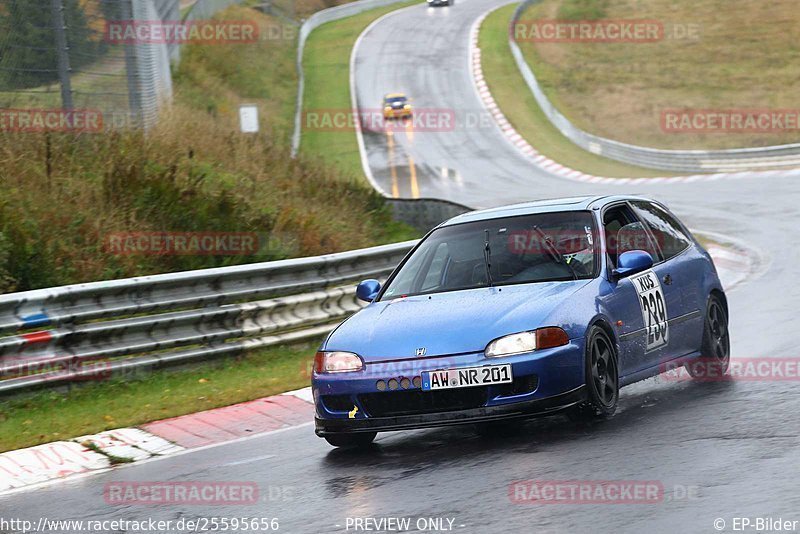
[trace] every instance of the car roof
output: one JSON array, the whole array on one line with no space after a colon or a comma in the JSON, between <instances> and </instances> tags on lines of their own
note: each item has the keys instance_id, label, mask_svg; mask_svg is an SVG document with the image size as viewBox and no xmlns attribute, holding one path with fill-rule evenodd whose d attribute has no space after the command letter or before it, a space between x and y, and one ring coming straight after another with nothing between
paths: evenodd
<instances>
[{"instance_id":1,"label":"car roof","mask_svg":"<svg viewBox=\"0 0 800 534\"><path fill-rule=\"evenodd\" d=\"M634 195L605 195L603 196L582 196L535 200L521 203L474 211L462 214L443 222L440 226L447 226L469 222L540 213L571 211L584 211L592 209L601 209L605 205L624 200L643 200L650 201L650 199Z\"/></svg>"},{"instance_id":2,"label":"car roof","mask_svg":"<svg viewBox=\"0 0 800 534\"><path fill-rule=\"evenodd\" d=\"M405 94L403 93L389 93L384 96L384 99L395 98L407 98Z\"/></svg>"}]
</instances>

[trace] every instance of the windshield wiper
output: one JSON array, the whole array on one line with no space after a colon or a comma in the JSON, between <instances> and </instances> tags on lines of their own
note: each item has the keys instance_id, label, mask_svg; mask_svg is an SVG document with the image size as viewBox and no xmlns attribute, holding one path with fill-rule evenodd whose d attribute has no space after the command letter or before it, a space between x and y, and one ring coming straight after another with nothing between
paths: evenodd
<instances>
[{"instance_id":1,"label":"windshield wiper","mask_svg":"<svg viewBox=\"0 0 800 534\"><path fill-rule=\"evenodd\" d=\"M542 230L538 226L534 225L532 228L540 238L548 253L552 260L559 264L566 265L575 281L579 278L577 273L571 265L566 260L552 241L552 239Z\"/></svg>"},{"instance_id":2,"label":"windshield wiper","mask_svg":"<svg viewBox=\"0 0 800 534\"><path fill-rule=\"evenodd\" d=\"M489 237L489 230L485 229L484 257L486 270L487 279L487 283L489 287L493 287L493 281L491 273L491 251Z\"/></svg>"}]
</instances>

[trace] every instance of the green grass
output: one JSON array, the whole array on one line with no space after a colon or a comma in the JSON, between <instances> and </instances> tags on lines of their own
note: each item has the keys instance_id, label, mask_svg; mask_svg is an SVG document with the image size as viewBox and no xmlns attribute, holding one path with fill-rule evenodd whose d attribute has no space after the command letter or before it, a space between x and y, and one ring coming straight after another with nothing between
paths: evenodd
<instances>
[{"instance_id":1,"label":"green grass","mask_svg":"<svg viewBox=\"0 0 800 534\"><path fill-rule=\"evenodd\" d=\"M284 143L289 142L293 125L297 86L297 76L295 64L297 28L277 18L266 15L254 9L233 5L217 16L230 20L248 20L258 24L261 36L274 37L262 39L255 43L240 44L192 45L183 47L181 60L174 72L176 101L198 110L204 110L212 115L233 116L237 114L239 104L246 103L256 104L259 108L262 126Z\"/></svg>"},{"instance_id":2,"label":"green grass","mask_svg":"<svg viewBox=\"0 0 800 534\"><path fill-rule=\"evenodd\" d=\"M159 370L129 381L116 380L88 384L74 388L66 394L49 391L37 393L27 398L5 398L0 406L0 452L58 440L63 440L111 429L138 425L148 422L228 405L304 387L309 385L309 369L319 341L288 347L278 347L261 350L236 359L228 359L210 362L196 368L177 370Z\"/></svg>"},{"instance_id":3,"label":"green grass","mask_svg":"<svg viewBox=\"0 0 800 534\"><path fill-rule=\"evenodd\" d=\"M508 42L508 23L517 5L508 5L492 12L482 24L479 37L483 72L493 97L504 114L518 132L539 152L563 165L583 172L601 176L622 177L642 177L665 176L665 172L628 165L595 155L580 148L560 133L545 116L526 84L515 63Z\"/></svg>"},{"instance_id":4,"label":"green grass","mask_svg":"<svg viewBox=\"0 0 800 534\"><path fill-rule=\"evenodd\" d=\"M651 43L563 43L521 42L520 46L548 98L578 127L592 133L624 142L654 147L680 149L720 149L800 142L800 131L791 128L771 133L676 133L663 131L661 113L667 109L796 109L800 53L800 11L796 0L771 0L767 2L732 2L724 0L543 0L523 13L522 20L603 18L612 20L637 19L657 21L663 25L665 38Z\"/></svg>"},{"instance_id":5,"label":"green grass","mask_svg":"<svg viewBox=\"0 0 800 534\"><path fill-rule=\"evenodd\" d=\"M371 10L352 17L328 23L316 29L307 40L303 61L305 77L305 86L303 104L303 112L331 110L348 113L351 108L351 96L349 78L350 57L353 46L358 37L372 21L387 13L419 2L411 1ZM319 157L327 164L332 165L348 175L363 177L363 172L355 132L351 129L329 132L307 129L302 129L300 153Z\"/></svg>"}]
</instances>

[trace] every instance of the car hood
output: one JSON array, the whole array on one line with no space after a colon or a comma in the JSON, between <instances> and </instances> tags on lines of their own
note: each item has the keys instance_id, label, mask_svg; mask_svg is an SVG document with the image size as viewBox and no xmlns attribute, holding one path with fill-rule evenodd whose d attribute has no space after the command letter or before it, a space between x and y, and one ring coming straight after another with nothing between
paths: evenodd
<instances>
[{"instance_id":1,"label":"car hood","mask_svg":"<svg viewBox=\"0 0 800 534\"><path fill-rule=\"evenodd\" d=\"M482 351L490 341L504 335L536 328L540 326L559 326L542 324L559 304L590 281L551 282L475 289L409 297L373 303L345 321L326 341L325 350L353 351L369 362L407 358L415 358L417 349L425 347L425 357L457 354Z\"/></svg>"}]
</instances>

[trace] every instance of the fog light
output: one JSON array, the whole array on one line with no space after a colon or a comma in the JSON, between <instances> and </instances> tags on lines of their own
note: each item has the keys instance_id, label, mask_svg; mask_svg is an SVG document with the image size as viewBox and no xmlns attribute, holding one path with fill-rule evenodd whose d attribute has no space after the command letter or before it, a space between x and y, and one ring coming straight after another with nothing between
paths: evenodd
<instances>
[{"instance_id":1,"label":"fog light","mask_svg":"<svg viewBox=\"0 0 800 534\"><path fill-rule=\"evenodd\" d=\"M393 391L397 389L398 385L398 383L396 379L390 379L388 382L389 389Z\"/></svg>"},{"instance_id":2,"label":"fog light","mask_svg":"<svg viewBox=\"0 0 800 534\"><path fill-rule=\"evenodd\" d=\"M413 378L412 382L414 386L414 387L418 388L421 387L421 377L417 376Z\"/></svg>"},{"instance_id":3,"label":"fog light","mask_svg":"<svg viewBox=\"0 0 800 534\"><path fill-rule=\"evenodd\" d=\"M401 387L404 389L408 389L410 385L410 380L407 378L402 378L400 382Z\"/></svg>"},{"instance_id":4,"label":"fog light","mask_svg":"<svg viewBox=\"0 0 800 534\"><path fill-rule=\"evenodd\" d=\"M385 391L386 389L386 382L382 380L378 380L376 384L376 387L378 391Z\"/></svg>"}]
</instances>

